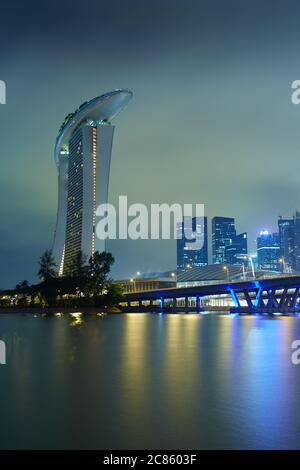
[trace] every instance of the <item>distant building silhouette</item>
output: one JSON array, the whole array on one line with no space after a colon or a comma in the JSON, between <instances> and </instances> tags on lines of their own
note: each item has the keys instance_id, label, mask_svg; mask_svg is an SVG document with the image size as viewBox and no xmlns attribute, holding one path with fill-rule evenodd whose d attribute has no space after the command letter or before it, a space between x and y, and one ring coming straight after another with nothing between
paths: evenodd
<instances>
[{"instance_id":1,"label":"distant building silhouette","mask_svg":"<svg viewBox=\"0 0 300 470\"><path fill-rule=\"evenodd\" d=\"M289 219L279 217L278 222L279 239L280 249L280 256L282 271L287 272L297 271L300 272L300 212L296 212L293 218Z\"/></svg>"},{"instance_id":2,"label":"distant building silhouette","mask_svg":"<svg viewBox=\"0 0 300 470\"><path fill-rule=\"evenodd\" d=\"M267 231L262 231L257 238L257 265L258 269L273 271L280 271L280 258L279 233L270 233Z\"/></svg>"},{"instance_id":3,"label":"distant building silhouette","mask_svg":"<svg viewBox=\"0 0 300 470\"><path fill-rule=\"evenodd\" d=\"M248 253L247 233L243 231L243 233L236 235L233 239L231 244L225 247L225 259L226 263L236 265L242 264L241 263L243 259Z\"/></svg>"},{"instance_id":4,"label":"distant building silhouette","mask_svg":"<svg viewBox=\"0 0 300 470\"><path fill-rule=\"evenodd\" d=\"M212 220L212 258L213 264L218 264L227 263L226 254L226 247L229 247L233 242L236 236L235 222L234 218L216 216Z\"/></svg>"},{"instance_id":5,"label":"distant building silhouette","mask_svg":"<svg viewBox=\"0 0 300 470\"><path fill-rule=\"evenodd\" d=\"M193 241L188 239L185 235L184 229L187 228L187 218L184 218L183 222L177 225L177 268L179 271L189 269L195 267L208 265L208 249L207 226L207 218L206 216L202 218L199 218L199 222L197 222L201 225L197 228L202 235L203 245L200 249L192 249L186 245L192 243ZM191 228L195 233L196 229L196 216L192 220ZM180 234L182 238L179 238Z\"/></svg>"}]
</instances>

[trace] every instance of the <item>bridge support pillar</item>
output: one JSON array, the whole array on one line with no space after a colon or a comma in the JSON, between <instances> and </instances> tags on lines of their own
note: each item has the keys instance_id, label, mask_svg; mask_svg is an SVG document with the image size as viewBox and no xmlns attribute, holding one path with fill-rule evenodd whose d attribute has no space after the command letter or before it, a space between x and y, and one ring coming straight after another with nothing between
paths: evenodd
<instances>
[{"instance_id":1,"label":"bridge support pillar","mask_svg":"<svg viewBox=\"0 0 300 470\"><path fill-rule=\"evenodd\" d=\"M244 294L245 299L247 303L248 308L251 310L253 307L252 301L248 291L246 288L243 292Z\"/></svg>"},{"instance_id":2,"label":"bridge support pillar","mask_svg":"<svg viewBox=\"0 0 300 470\"><path fill-rule=\"evenodd\" d=\"M196 309L198 312L201 308L201 299L198 295L196 298Z\"/></svg>"},{"instance_id":3,"label":"bridge support pillar","mask_svg":"<svg viewBox=\"0 0 300 470\"><path fill-rule=\"evenodd\" d=\"M173 308L176 308L177 306L177 299L175 296L173 299Z\"/></svg>"},{"instance_id":4,"label":"bridge support pillar","mask_svg":"<svg viewBox=\"0 0 300 470\"><path fill-rule=\"evenodd\" d=\"M236 308L240 308L240 304L237 294L234 290L235 289L230 289L230 293L234 303L234 305Z\"/></svg>"},{"instance_id":5,"label":"bridge support pillar","mask_svg":"<svg viewBox=\"0 0 300 470\"><path fill-rule=\"evenodd\" d=\"M296 305L298 297L299 297L299 288L296 288L291 300L291 307L294 309Z\"/></svg>"},{"instance_id":6,"label":"bridge support pillar","mask_svg":"<svg viewBox=\"0 0 300 470\"><path fill-rule=\"evenodd\" d=\"M272 288L268 290L268 295L267 308L278 308L278 304L277 300L275 296L276 290L276 288Z\"/></svg>"},{"instance_id":7,"label":"bridge support pillar","mask_svg":"<svg viewBox=\"0 0 300 470\"><path fill-rule=\"evenodd\" d=\"M286 302L287 298L287 293L288 289L286 288L284 288L282 295L281 293L281 298L279 304L279 309L281 310L284 306Z\"/></svg>"},{"instance_id":8,"label":"bridge support pillar","mask_svg":"<svg viewBox=\"0 0 300 470\"><path fill-rule=\"evenodd\" d=\"M254 301L254 307L260 307L262 299L262 289L263 288L259 287Z\"/></svg>"}]
</instances>

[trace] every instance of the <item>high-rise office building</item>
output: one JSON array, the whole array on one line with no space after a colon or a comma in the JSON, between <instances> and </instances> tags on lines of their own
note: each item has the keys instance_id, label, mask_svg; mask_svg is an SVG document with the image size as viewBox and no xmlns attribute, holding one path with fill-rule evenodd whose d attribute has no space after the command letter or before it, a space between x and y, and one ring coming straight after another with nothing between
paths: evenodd
<instances>
[{"instance_id":1,"label":"high-rise office building","mask_svg":"<svg viewBox=\"0 0 300 470\"><path fill-rule=\"evenodd\" d=\"M279 217L278 222L279 241L280 249L280 258L282 262L282 271L291 271L295 266L295 223L294 219L284 219L281 217Z\"/></svg>"},{"instance_id":2,"label":"high-rise office building","mask_svg":"<svg viewBox=\"0 0 300 470\"><path fill-rule=\"evenodd\" d=\"M300 272L300 212L296 211L294 219L295 228L294 237L294 270L298 272Z\"/></svg>"},{"instance_id":3,"label":"high-rise office building","mask_svg":"<svg viewBox=\"0 0 300 470\"><path fill-rule=\"evenodd\" d=\"M192 223L188 223L187 218L184 218L184 221L177 226L177 268L179 271L199 266L204 266L208 264L208 250L207 227L207 217L195 218L192 218ZM191 232L196 233L196 229L199 236L202 246L200 249L193 249L194 240L191 240Z\"/></svg>"},{"instance_id":4,"label":"high-rise office building","mask_svg":"<svg viewBox=\"0 0 300 470\"><path fill-rule=\"evenodd\" d=\"M226 263L230 264L234 264L241 265L243 258L248 254L247 233L245 232L242 233L237 235L232 239L232 243L231 244L226 246L225 249L225 257Z\"/></svg>"},{"instance_id":5,"label":"high-rise office building","mask_svg":"<svg viewBox=\"0 0 300 470\"><path fill-rule=\"evenodd\" d=\"M273 271L280 271L280 258L279 233L270 233L267 231L262 231L257 238L257 265L258 269Z\"/></svg>"},{"instance_id":6,"label":"high-rise office building","mask_svg":"<svg viewBox=\"0 0 300 470\"><path fill-rule=\"evenodd\" d=\"M75 112L68 115L61 127L55 144L55 159L58 170L58 206L56 227L53 248L53 253L60 275L69 273L76 256L80 251L89 257L96 251L105 251L105 240L101 240L96 237L96 209L101 204L107 203L109 175L112 144L114 129L110 122L128 103L132 96L130 90L116 90L83 103Z\"/></svg>"},{"instance_id":7,"label":"high-rise office building","mask_svg":"<svg viewBox=\"0 0 300 470\"><path fill-rule=\"evenodd\" d=\"M226 258L226 247L232 245L234 238L235 240L236 234L235 223L234 218L224 217L214 217L212 220L212 259L214 264L228 263L228 260Z\"/></svg>"},{"instance_id":8,"label":"high-rise office building","mask_svg":"<svg viewBox=\"0 0 300 470\"><path fill-rule=\"evenodd\" d=\"M280 250L280 256L282 268L282 271L287 272L291 272L295 271L300 272L300 212L296 212L294 217L290 219L285 219L279 216L278 223L279 236Z\"/></svg>"}]
</instances>

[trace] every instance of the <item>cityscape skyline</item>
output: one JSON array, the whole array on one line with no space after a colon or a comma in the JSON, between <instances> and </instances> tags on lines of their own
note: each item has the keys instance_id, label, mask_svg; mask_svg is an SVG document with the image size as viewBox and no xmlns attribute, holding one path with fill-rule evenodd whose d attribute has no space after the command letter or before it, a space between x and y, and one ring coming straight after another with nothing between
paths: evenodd
<instances>
[{"instance_id":1,"label":"cityscape skyline","mask_svg":"<svg viewBox=\"0 0 300 470\"><path fill-rule=\"evenodd\" d=\"M130 11L124 6L102 5L98 2L91 1L92 15L75 4L72 8L72 22L62 21L71 14L69 7L54 0L43 13L30 0L26 7L21 5L17 13L12 5L5 4L2 11L5 22L0 32L2 48L1 77L7 85L6 104L0 106L2 170L0 177L2 191L0 247L0 287L11 287L24 278L36 280L37 260L41 253L52 245L57 205L57 177L52 158L53 146L59 125L68 110L103 91L126 86L134 91L134 100L124 116L120 115L114 144L108 201L115 203L119 194L127 194L129 202L204 203L206 216L235 214L238 233L247 232L250 252L259 231L277 231L276 217L280 214L287 219L300 204L298 185L299 145L299 108L291 103L291 83L299 77L299 61L297 47L299 4L278 5L270 18L268 6L255 1L241 9L239 1L219 2L213 5L192 0L188 4L153 1L150 5L133 0ZM109 242L108 249L115 255L116 261L112 274L121 278L133 272L173 269L176 262L176 242L156 241L116 241ZM72 36L75 29L83 32L81 41L75 45ZM32 12L25 25L23 19L28 7ZM19 35L10 35L17 23ZM10 137L13 122L14 139ZM282 17L289 19L282 25Z\"/></svg>"},{"instance_id":2,"label":"cityscape skyline","mask_svg":"<svg viewBox=\"0 0 300 470\"><path fill-rule=\"evenodd\" d=\"M115 465L134 468L146 465L203 465L204 454L233 462L235 451L258 460L300 449L300 415L298 391L300 387L300 110L299 1L183 0L89 0L83 3L75 0L1 2L0 121L1 190L0 219L0 379L1 424L0 456L9 464L28 461L40 467L43 457L54 463L74 462L76 467Z\"/></svg>"},{"instance_id":3,"label":"cityscape skyline","mask_svg":"<svg viewBox=\"0 0 300 470\"><path fill-rule=\"evenodd\" d=\"M192 250L186 246L190 238L185 236L185 232L181 239L179 235L177 242L177 271L184 271L191 268L204 266L221 264L238 265L244 265L254 269L254 264L258 269L276 272L295 273L300 272L300 212L296 211L292 218L288 219L278 215L277 227L277 231L271 232L267 230L262 230L257 234L255 251L249 252L248 247L248 240L247 231L237 234L234 217L226 217L214 216L211 220L211 237L209 238L207 233L208 221L206 215L204 218L204 230L202 233L205 241L203 247L198 250ZM183 221L178 227L178 235L183 231L185 225ZM191 227L194 232L196 229L196 217L193 217ZM208 256L208 246L211 246L211 257ZM198 223L200 231L202 228L201 224Z\"/></svg>"}]
</instances>

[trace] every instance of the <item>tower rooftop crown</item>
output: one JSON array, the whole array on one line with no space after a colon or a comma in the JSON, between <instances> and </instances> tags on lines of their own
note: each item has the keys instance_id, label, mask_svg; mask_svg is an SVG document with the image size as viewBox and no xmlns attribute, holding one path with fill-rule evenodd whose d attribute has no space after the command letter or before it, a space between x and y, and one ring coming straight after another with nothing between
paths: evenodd
<instances>
[{"instance_id":1,"label":"tower rooftop crown","mask_svg":"<svg viewBox=\"0 0 300 470\"><path fill-rule=\"evenodd\" d=\"M56 141L55 150L55 160L57 165L59 165L59 157L61 148L68 145L68 142L72 133L76 127L85 122L110 122L128 103L134 94L131 91L126 89L118 89L99 96L81 105L75 112L68 115L61 127Z\"/></svg>"}]
</instances>

